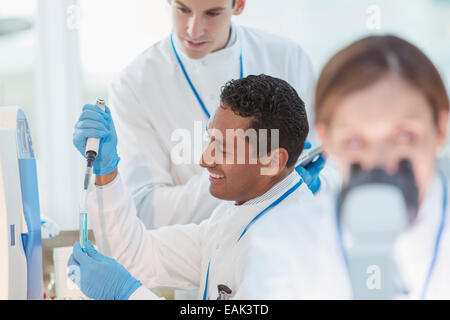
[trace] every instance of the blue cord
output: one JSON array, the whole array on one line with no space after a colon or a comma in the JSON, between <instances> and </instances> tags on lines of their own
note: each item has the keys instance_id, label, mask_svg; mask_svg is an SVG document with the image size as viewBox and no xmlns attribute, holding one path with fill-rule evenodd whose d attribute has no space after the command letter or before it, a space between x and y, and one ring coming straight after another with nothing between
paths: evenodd
<instances>
[{"instance_id":1,"label":"blue cord","mask_svg":"<svg viewBox=\"0 0 450 320\"><path fill-rule=\"evenodd\" d=\"M191 89L199 103L201 107L208 119L210 119L211 116L206 107L198 92L193 84L177 51L173 40L173 33L172 31L171 37L171 41L172 47L179 64L186 79ZM240 79L242 79L244 75L243 66L243 61L242 52L240 55Z\"/></svg>"}]
</instances>

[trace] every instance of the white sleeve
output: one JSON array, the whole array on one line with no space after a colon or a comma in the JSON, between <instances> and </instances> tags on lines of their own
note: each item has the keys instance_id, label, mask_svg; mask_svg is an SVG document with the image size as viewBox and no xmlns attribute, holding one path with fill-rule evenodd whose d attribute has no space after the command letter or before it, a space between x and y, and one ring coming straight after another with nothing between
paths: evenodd
<instances>
[{"instance_id":1,"label":"white sleeve","mask_svg":"<svg viewBox=\"0 0 450 320\"><path fill-rule=\"evenodd\" d=\"M179 225L166 227L155 230L147 230L141 221L137 218L134 204L119 175L114 181L104 187L96 187L89 202L89 214L98 248L100 252L116 260L121 264L137 279L148 288L176 288L190 290L198 288L200 279L202 255L201 250L201 240L207 221L199 225Z\"/></svg>"},{"instance_id":2,"label":"white sleeve","mask_svg":"<svg viewBox=\"0 0 450 320\"><path fill-rule=\"evenodd\" d=\"M183 185L177 185L171 173L172 167L170 152L163 144L152 123L141 114L144 109L125 76L122 76L111 85L109 93L109 102L118 137L118 152L121 159L119 166L123 178L134 200L137 210L137 214L148 229L168 225L179 224L198 223L207 218L218 204L218 200L211 196L209 192L209 182L207 177L198 174L193 176Z\"/></svg>"},{"instance_id":3,"label":"white sleeve","mask_svg":"<svg viewBox=\"0 0 450 320\"><path fill-rule=\"evenodd\" d=\"M311 60L307 53L300 47L298 47L296 59L293 63L295 67L291 69L292 74L289 76L296 81L291 81L291 84L296 90L300 98L304 101L310 127L310 131L307 139L313 144L317 143L316 138L316 134L314 128L315 115L314 106L315 98L316 78Z\"/></svg>"}]
</instances>

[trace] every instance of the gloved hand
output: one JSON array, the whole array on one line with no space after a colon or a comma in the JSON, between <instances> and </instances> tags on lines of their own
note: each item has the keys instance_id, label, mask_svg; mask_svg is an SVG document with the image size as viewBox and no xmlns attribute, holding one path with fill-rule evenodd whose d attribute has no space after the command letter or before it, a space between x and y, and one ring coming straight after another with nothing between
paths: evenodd
<instances>
[{"instance_id":1,"label":"gloved hand","mask_svg":"<svg viewBox=\"0 0 450 320\"><path fill-rule=\"evenodd\" d=\"M73 253L70 257L68 262L69 272L69 277L74 283L78 285L83 293L91 299L102 300L127 300L141 285L140 281L136 280L125 268L116 261L99 253L89 240L86 246L86 253L83 252L79 242L75 242Z\"/></svg>"},{"instance_id":2,"label":"gloved hand","mask_svg":"<svg viewBox=\"0 0 450 320\"><path fill-rule=\"evenodd\" d=\"M317 159L309 164L305 167L298 166L295 170L297 171L313 194L316 194L320 188L321 182L319 175L321 171L324 167L326 162L325 158L321 154ZM305 142L305 146L304 149L306 150L311 148L311 144L309 142Z\"/></svg>"},{"instance_id":3,"label":"gloved hand","mask_svg":"<svg viewBox=\"0 0 450 320\"><path fill-rule=\"evenodd\" d=\"M117 137L113 121L112 121L110 109L105 105L105 111L95 105L85 105L79 119L75 125L75 129L73 135L73 143L80 153L85 157L86 142L88 138L99 138L100 141L98 154L93 164L94 173L97 175L105 175L114 171L117 167L120 160L117 153Z\"/></svg>"}]
</instances>

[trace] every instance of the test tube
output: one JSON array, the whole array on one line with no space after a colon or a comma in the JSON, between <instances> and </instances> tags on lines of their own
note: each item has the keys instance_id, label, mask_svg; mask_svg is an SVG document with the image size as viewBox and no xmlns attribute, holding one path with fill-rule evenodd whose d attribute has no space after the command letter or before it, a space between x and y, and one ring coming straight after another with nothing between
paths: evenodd
<instances>
[{"instance_id":1,"label":"test tube","mask_svg":"<svg viewBox=\"0 0 450 320\"><path fill-rule=\"evenodd\" d=\"M85 252L88 239L88 235L87 216L87 196L88 190L84 189L82 193L80 209L79 220L79 239L80 245L83 251Z\"/></svg>"},{"instance_id":2,"label":"test tube","mask_svg":"<svg viewBox=\"0 0 450 320\"><path fill-rule=\"evenodd\" d=\"M81 212L80 213L80 235L79 233L80 240L79 238L81 248L83 252L86 252L86 248L88 239L87 220L87 213Z\"/></svg>"}]
</instances>

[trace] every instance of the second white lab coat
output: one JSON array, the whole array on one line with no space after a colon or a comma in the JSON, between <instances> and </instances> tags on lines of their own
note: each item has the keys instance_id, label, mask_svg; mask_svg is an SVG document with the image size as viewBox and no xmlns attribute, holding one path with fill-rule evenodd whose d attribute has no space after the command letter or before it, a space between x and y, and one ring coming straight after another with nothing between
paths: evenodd
<instances>
[{"instance_id":1,"label":"second white lab coat","mask_svg":"<svg viewBox=\"0 0 450 320\"><path fill-rule=\"evenodd\" d=\"M135 201L138 215L148 228L156 228L162 226L176 224L197 223L208 217L219 201L210 195L208 175L204 173L198 164L203 145L199 145L195 151L192 144L191 163L175 164L171 161L171 151L182 142L172 135L175 130L182 130L192 136L192 142L198 133L202 137L208 120L184 76L172 48L169 36L146 50L121 72L120 76L112 83L109 94L109 101L118 136L118 150L121 160L119 167L121 174ZM221 87L229 80L239 78L240 70L240 55L242 54L244 76L264 74L283 79L290 83L296 90L305 103L311 130L308 139L314 147L320 143L313 131L314 115L313 105L315 85L315 78L309 57L299 45L290 40L261 31L232 24L235 41L223 50L212 53L201 59L191 59L184 54L174 34L175 45L188 74L211 115L219 108ZM326 167L321 174L322 188L339 186L338 171L331 167ZM194 121L203 121L203 126L195 131Z\"/></svg>"},{"instance_id":2,"label":"second white lab coat","mask_svg":"<svg viewBox=\"0 0 450 320\"><path fill-rule=\"evenodd\" d=\"M352 294L348 274L342 252L339 245L335 214L335 197L331 195L316 198L313 202L302 207L299 213L281 212L277 217L271 216L254 228L249 249L250 256L245 277L246 283L241 293L250 299L352 299ZM407 294L396 295L396 299L420 299L422 294L435 247L437 233L441 222L444 195L441 176L436 175L431 182L427 195L421 206L415 223L397 239L394 251L394 259L402 276ZM449 218L447 217L441 238L439 250L434 271L431 277L424 299L450 299L450 231ZM446 215L450 215L450 210L447 205Z\"/></svg>"},{"instance_id":3,"label":"second white lab coat","mask_svg":"<svg viewBox=\"0 0 450 320\"><path fill-rule=\"evenodd\" d=\"M293 186L301 180L300 176L294 171L286 178L274 186L265 194L242 205L237 206L229 202L223 202L215 209L210 218L198 224L166 226L155 230L147 230L142 222L136 217L136 208L119 175L110 185L96 188L89 204L89 211L97 245L100 252L117 260L136 278L144 285L132 295L131 299L154 299L158 298L147 288L168 288L188 290L199 289L199 298L203 298L208 268L210 266L206 298L216 299L218 295L217 285L222 284L227 286L233 291L232 297L239 294L248 255L248 237L252 232L252 228L259 223L258 219L238 242L239 237L252 219ZM303 182L299 188L266 214L261 220L270 215L277 215L284 211L296 212L303 204L312 201L313 195Z\"/></svg>"}]
</instances>

